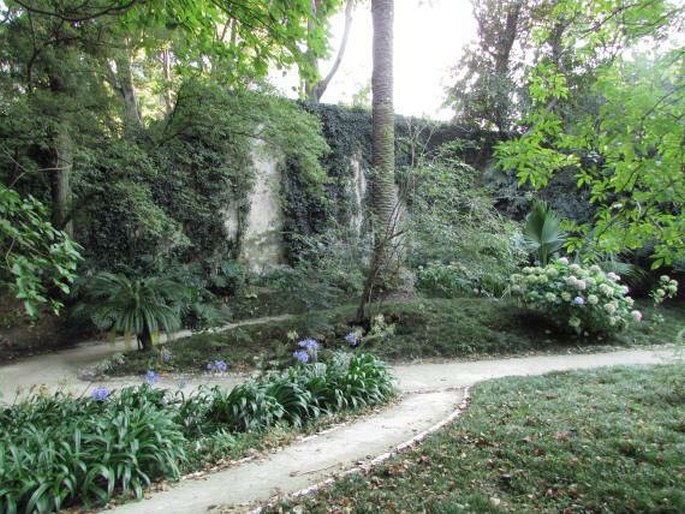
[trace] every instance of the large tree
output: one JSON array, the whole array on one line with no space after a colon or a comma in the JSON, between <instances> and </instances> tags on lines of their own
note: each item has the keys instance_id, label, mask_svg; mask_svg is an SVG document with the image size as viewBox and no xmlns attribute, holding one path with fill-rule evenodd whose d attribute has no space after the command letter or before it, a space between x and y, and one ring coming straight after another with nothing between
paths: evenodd
<instances>
[{"instance_id":1,"label":"large tree","mask_svg":"<svg viewBox=\"0 0 685 514\"><path fill-rule=\"evenodd\" d=\"M541 41L552 36L557 44L551 58L540 60L530 73L528 89L532 105L521 125L523 137L503 144L497 150L500 167L517 171L520 182L543 188L557 171L573 171L579 186L587 189L594 209L594 221L575 227L569 248L591 259L598 253L617 253L624 249L650 249L654 268L685 258L685 135L683 121L685 110L684 50L677 35L682 29L684 8L661 0L631 3L622 1L558 0L550 14L556 22L537 34ZM563 31L554 33L559 20L568 20ZM578 80L578 69L585 70L582 82ZM578 97L593 100L579 104Z\"/></svg>"}]
</instances>

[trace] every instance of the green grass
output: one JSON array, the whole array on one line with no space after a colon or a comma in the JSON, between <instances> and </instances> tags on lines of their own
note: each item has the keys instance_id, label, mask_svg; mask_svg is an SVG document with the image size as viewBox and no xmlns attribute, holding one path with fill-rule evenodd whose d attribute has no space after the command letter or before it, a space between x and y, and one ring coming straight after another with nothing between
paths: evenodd
<instances>
[{"instance_id":1,"label":"green grass","mask_svg":"<svg viewBox=\"0 0 685 514\"><path fill-rule=\"evenodd\" d=\"M379 309L396 328L396 335L387 340L374 343L365 348L386 360L397 361L437 358L478 358L546 352L602 350L609 346L632 346L673 343L679 330L685 327L685 302L669 303L659 309L665 320L659 324L650 322L649 312L643 323L632 327L611 339L586 338L559 331L542 317L523 310L511 301L483 298L458 298L454 299L418 299L406 302L384 304ZM277 367L291 360L290 354L297 348L288 338L287 333L294 330L302 337L315 337L329 350L348 346L343 337L353 328L355 304L334 309L296 316L289 320L242 327L220 334L201 334L169 343L174 360L164 365L157 357L136 352L127 354L125 363L114 370L115 374L142 374L148 369L202 372L208 361L222 359L229 363L232 370Z\"/></svg>"},{"instance_id":2,"label":"green grass","mask_svg":"<svg viewBox=\"0 0 685 514\"><path fill-rule=\"evenodd\" d=\"M630 368L609 368L591 372L555 373L536 378L510 378L483 383L473 389L471 404L459 420L426 440L419 446L399 455L365 475L348 476L314 496L282 503L266 512L291 512L296 506L299 512L421 512L444 513L471 512L685 512L685 363L665 366Z\"/></svg>"}]
</instances>

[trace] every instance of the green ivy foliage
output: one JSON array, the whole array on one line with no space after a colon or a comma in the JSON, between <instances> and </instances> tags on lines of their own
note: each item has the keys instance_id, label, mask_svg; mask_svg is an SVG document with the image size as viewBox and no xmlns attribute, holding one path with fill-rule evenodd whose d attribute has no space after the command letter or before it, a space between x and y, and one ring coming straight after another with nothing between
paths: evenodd
<instances>
[{"instance_id":1,"label":"green ivy foliage","mask_svg":"<svg viewBox=\"0 0 685 514\"><path fill-rule=\"evenodd\" d=\"M174 111L165 119L153 124L140 141L112 140L98 149L80 153L77 167L83 171L76 186L78 212L77 235L84 242L91 267L106 270L135 269L147 271L149 256L166 261L168 265L198 263L206 276L210 276L227 261L237 257L248 208L247 197L254 184L253 156L260 151L279 157L285 162L297 161L298 179L308 191L321 192L326 178L318 160L326 148L317 119L300 110L297 105L286 100L256 93L230 91L210 81L191 80L181 87ZM238 212L238 238L232 240L228 233L225 220L232 208Z\"/></svg>"}]
</instances>

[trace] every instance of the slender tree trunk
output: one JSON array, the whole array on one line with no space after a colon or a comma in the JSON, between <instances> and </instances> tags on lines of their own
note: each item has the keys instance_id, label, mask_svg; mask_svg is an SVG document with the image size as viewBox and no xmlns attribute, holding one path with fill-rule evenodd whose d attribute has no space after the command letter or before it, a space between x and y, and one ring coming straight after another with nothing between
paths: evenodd
<instances>
[{"instance_id":1,"label":"slender tree trunk","mask_svg":"<svg viewBox=\"0 0 685 514\"><path fill-rule=\"evenodd\" d=\"M172 111L173 105L171 93L172 86L171 57L169 49L163 49L161 55L165 82L164 87L163 97L165 104L167 116Z\"/></svg>"},{"instance_id":2,"label":"slender tree trunk","mask_svg":"<svg viewBox=\"0 0 685 514\"><path fill-rule=\"evenodd\" d=\"M132 76L130 56L126 50L120 54L115 60L117 70L116 73L119 90L124 106L124 131L127 137L134 137L141 133L143 127L141 114Z\"/></svg>"},{"instance_id":3,"label":"slender tree trunk","mask_svg":"<svg viewBox=\"0 0 685 514\"><path fill-rule=\"evenodd\" d=\"M68 128L63 120L59 119L52 139L51 160L49 164L52 206L52 222L54 226L65 231L71 238L73 235L73 225L70 214L72 192L71 187L71 176L73 165L73 150ZM61 95L67 93L67 88L64 79L55 73L50 76L50 88L53 94Z\"/></svg>"},{"instance_id":4,"label":"slender tree trunk","mask_svg":"<svg viewBox=\"0 0 685 514\"><path fill-rule=\"evenodd\" d=\"M327 89L332 79L337 72L341 64L347 45L352 22L353 0L347 0L345 11L345 21L344 30L340 46L335 60L326 76L322 79L314 83L310 81L305 83L305 94L308 100L314 103L320 102L321 98ZM313 8L316 7L313 3Z\"/></svg>"},{"instance_id":5,"label":"slender tree trunk","mask_svg":"<svg viewBox=\"0 0 685 514\"><path fill-rule=\"evenodd\" d=\"M398 196L395 185L394 172L395 162L394 139L393 76L393 0L372 0L373 36L372 114L372 161L374 172L372 185L374 224L374 251L371 268L358 312L358 319L364 318L366 305L372 298L375 288L384 283L387 270L391 268L397 256L394 251L400 214Z\"/></svg>"},{"instance_id":6,"label":"slender tree trunk","mask_svg":"<svg viewBox=\"0 0 685 514\"><path fill-rule=\"evenodd\" d=\"M71 237L73 237L73 224L70 213L72 192L71 183L71 177L73 166L73 161L72 142L65 128L61 127L53 139L54 169L51 173L51 193L53 208L53 216L52 223L58 228L65 231Z\"/></svg>"},{"instance_id":7,"label":"slender tree trunk","mask_svg":"<svg viewBox=\"0 0 685 514\"><path fill-rule=\"evenodd\" d=\"M393 0L372 0L372 10L374 31L373 48L372 103L373 126L372 131L372 163L374 170L373 193L373 208L377 223L375 236L376 258L384 262L387 258L387 247L397 229L398 215L398 198L395 182L394 170L395 166L395 118L393 100Z\"/></svg>"}]
</instances>

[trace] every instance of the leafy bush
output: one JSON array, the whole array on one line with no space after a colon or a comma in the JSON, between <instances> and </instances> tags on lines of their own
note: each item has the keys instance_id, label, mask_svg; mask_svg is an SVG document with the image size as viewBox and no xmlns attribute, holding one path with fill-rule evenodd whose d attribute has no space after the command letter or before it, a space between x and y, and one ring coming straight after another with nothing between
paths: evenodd
<instances>
[{"instance_id":1,"label":"leafy bush","mask_svg":"<svg viewBox=\"0 0 685 514\"><path fill-rule=\"evenodd\" d=\"M179 478L178 464L185 459L185 439L170 410L163 405L164 392L143 386L123 390L113 399L106 390L95 390L92 398L75 399L58 393L51 397L35 396L0 413L0 511L10 514L16 512L52 512L77 501L104 503L114 495L115 491L142 497L142 490L153 480L160 477Z\"/></svg>"},{"instance_id":2,"label":"leafy bush","mask_svg":"<svg viewBox=\"0 0 685 514\"><path fill-rule=\"evenodd\" d=\"M279 423L301 427L307 420L318 418L322 415L335 413L350 408L357 409L378 404L390 398L394 393L392 378L385 364L372 355L363 353L352 355L335 353L324 362L301 363L281 373L273 373L258 381L249 381L236 387L228 394L218 389L212 390L212 397L206 416L208 423L224 426L236 431L248 431L264 429Z\"/></svg>"},{"instance_id":3,"label":"leafy bush","mask_svg":"<svg viewBox=\"0 0 685 514\"><path fill-rule=\"evenodd\" d=\"M416 274L418 287L423 291L439 296L449 298L471 292L474 284L468 274L459 263L453 262L446 263L439 262L431 262L424 266L419 266Z\"/></svg>"},{"instance_id":4,"label":"leafy bush","mask_svg":"<svg viewBox=\"0 0 685 514\"><path fill-rule=\"evenodd\" d=\"M598 265L587 267L569 263L568 259L560 258L543 267L525 267L522 274L514 274L511 278L511 294L521 299L522 303L551 317L552 321L568 325L578 333L614 333L626 327L631 320L640 321L642 317L641 311L633 310L633 299L627 295L628 287L620 283L620 277L612 272L604 273Z\"/></svg>"},{"instance_id":5,"label":"leafy bush","mask_svg":"<svg viewBox=\"0 0 685 514\"><path fill-rule=\"evenodd\" d=\"M83 294L73 314L77 316L82 315L88 316L97 328L104 330L112 330L117 333L136 334L143 350L148 351L152 350L152 339L160 329L170 332L180 327L182 310L187 307L191 300L189 288L177 281L167 277L130 278L125 275L101 272L90 279L83 288Z\"/></svg>"},{"instance_id":6,"label":"leafy bush","mask_svg":"<svg viewBox=\"0 0 685 514\"><path fill-rule=\"evenodd\" d=\"M417 287L425 292L448 297L472 293L474 289L480 293L499 295L505 291L509 278L523 262L525 255L519 226L499 214L493 206L493 200L476 185L477 171L454 157L451 150L445 146L438 158L427 164L410 170L405 177L408 209L408 251L407 260L410 266L417 270Z\"/></svg>"},{"instance_id":7,"label":"leafy bush","mask_svg":"<svg viewBox=\"0 0 685 514\"><path fill-rule=\"evenodd\" d=\"M23 199L18 192L0 183L0 251L3 256L4 264L0 271L0 287L7 287L18 299L22 300L27 314L34 319L38 315L38 306L49 302L52 312L59 313L63 305L49 289L57 288L64 293L68 293L75 278L76 265L81 258L79 251L80 247L72 241L68 235L54 227L48 220L47 209L43 204L31 195Z\"/></svg>"}]
</instances>

